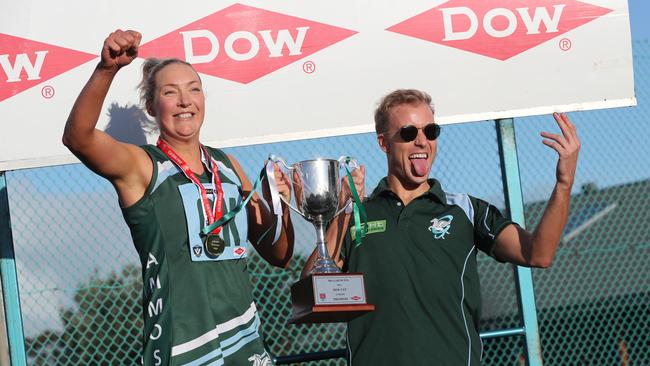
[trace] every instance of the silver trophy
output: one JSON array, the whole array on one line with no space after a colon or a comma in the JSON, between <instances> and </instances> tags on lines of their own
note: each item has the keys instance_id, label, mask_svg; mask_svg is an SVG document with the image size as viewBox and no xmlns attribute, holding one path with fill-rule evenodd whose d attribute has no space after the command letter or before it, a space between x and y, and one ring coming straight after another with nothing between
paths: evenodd
<instances>
[{"instance_id":1,"label":"silver trophy","mask_svg":"<svg viewBox=\"0 0 650 366\"><path fill-rule=\"evenodd\" d=\"M340 169L343 163L357 169L358 165L355 160L342 157L337 160L331 159L318 159L301 161L292 165L288 166L282 158L273 155L269 158L275 162L283 165L291 171L292 182L297 208L292 206L289 202L284 202L294 211L313 224L316 232L317 257L310 273L337 273L341 272L329 255L326 247L325 232L328 223L349 205L351 201L339 208L339 200L341 189L340 178Z\"/></svg>"},{"instance_id":2,"label":"silver trophy","mask_svg":"<svg viewBox=\"0 0 650 366\"><path fill-rule=\"evenodd\" d=\"M329 159L318 159L302 161L289 166L279 157L272 155L268 159L289 169L297 208L285 202L289 207L314 225L316 232L317 256L309 275L291 286L292 316L289 322L294 324L334 322L346 322L353 318L374 310L374 305L367 304L363 275L359 273L342 273L330 257L326 247L325 232L328 223L352 203L351 199L340 207L339 197L341 192L340 173L341 166L358 168L357 161L343 156L337 160Z\"/></svg>"}]
</instances>

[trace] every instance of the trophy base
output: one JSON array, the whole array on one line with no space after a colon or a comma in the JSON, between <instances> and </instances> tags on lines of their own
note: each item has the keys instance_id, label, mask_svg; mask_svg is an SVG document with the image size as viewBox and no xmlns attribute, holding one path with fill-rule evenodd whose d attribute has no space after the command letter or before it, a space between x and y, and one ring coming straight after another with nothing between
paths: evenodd
<instances>
[{"instance_id":1,"label":"trophy base","mask_svg":"<svg viewBox=\"0 0 650 366\"><path fill-rule=\"evenodd\" d=\"M359 273L317 273L309 276L293 284L291 288L291 296L293 313L288 324L326 323L345 322L374 310L376 306L366 303L365 289L363 283L363 275Z\"/></svg>"}]
</instances>

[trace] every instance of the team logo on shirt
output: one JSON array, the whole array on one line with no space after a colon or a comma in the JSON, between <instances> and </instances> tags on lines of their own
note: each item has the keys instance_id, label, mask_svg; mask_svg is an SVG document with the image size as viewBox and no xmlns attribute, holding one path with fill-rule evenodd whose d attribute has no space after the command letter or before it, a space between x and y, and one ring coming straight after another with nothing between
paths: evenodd
<instances>
[{"instance_id":1,"label":"team logo on shirt","mask_svg":"<svg viewBox=\"0 0 650 366\"><path fill-rule=\"evenodd\" d=\"M449 230L451 229L451 224L453 220L453 215L447 215L440 218L433 218L431 221L431 225L427 228L433 233L434 239L444 239L445 235L449 234Z\"/></svg>"},{"instance_id":2,"label":"team logo on shirt","mask_svg":"<svg viewBox=\"0 0 650 366\"><path fill-rule=\"evenodd\" d=\"M249 357L248 360L252 362L251 366L271 366L273 365L272 361L269 356L265 351L262 355L258 354L253 354L253 356Z\"/></svg>"},{"instance_id":3,"label":"team logo on shirt","mask_svg":"<svg viewBox=\"0 0 650 366\"><path fill-rule=\"evenodd\" d=\"M193 252L196 257L200 257L202 252L202 247L197 245L192 248L193 250Z\"/></svg>"}]
</instances>

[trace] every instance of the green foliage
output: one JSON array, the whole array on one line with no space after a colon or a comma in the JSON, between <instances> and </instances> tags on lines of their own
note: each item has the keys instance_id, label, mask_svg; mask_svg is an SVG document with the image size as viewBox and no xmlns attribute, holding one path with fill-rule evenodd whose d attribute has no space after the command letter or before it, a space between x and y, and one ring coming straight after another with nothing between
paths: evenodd
<instances>
[{"instance_id":1,"label":"green foliage","mask_svg":"<svg viewBox=\"0 0 650 366\"><path fill-rule=\"evenodd\" d=\"M45 331L34 337L26 339L29 365L132 365L139 364L143 323L141 303L142 286L140 266L129 265L104 277L94 276L77 288L73 297L75 305L60 310L59 315L63 325L63 331ZM254 295L262 322L261 332L270 351L276 356L282 356L344 348L345 336L345 324L288 325L291 313L290 286L298 280L306 259L296 255L288 269L273 268L256 254L252 254L248 261ZM314 365L343 365L344 360L317 361Z\"/></svg>"},{"instance_id":2,"label":"green foliage","mask_svg":"<svg viewBox=\"0 0 650 366\"><path fill-rule=\"evenodd\" d=\"M26 339L29 365L51 365L55 364L76 365L90 365L94 364L113 365L139 364L142 328L141 305L142 284L139 266L128 265L119 272L114 272L105 278L94 276L76 289L74 296L75 307L62 308L59 315L64 326L62 332L46 331L35 337Z\"/></svg>"}]
</instances>

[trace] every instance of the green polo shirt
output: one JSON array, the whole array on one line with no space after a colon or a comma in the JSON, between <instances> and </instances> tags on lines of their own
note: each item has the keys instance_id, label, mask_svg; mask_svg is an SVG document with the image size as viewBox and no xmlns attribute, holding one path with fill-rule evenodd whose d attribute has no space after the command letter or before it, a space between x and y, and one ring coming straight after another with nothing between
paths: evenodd
<instances>
[{"instance_id":1,"label":"green polo shirt","mask_svg":"<svg viewBox=\"0 0 650 366\"><path fill-rule=\"evenodd\" d=\"M511 221L503 217L495 207L477 198L464 194L445 193L437 180L429 180L431 189L405 206L396 194L390 191L385 177L364 204L368 218L368 233L359 246L352 239L353 226L347 233L342 254L348 272L363 272L368 301L376 306L376 310L353 320L348 323L348 345L353 366L366 365L450 365L480 365L482 346L478 331L481 299L476 257L478 249L490 255L497 236Z\"/></svg>"}]
</instances>

